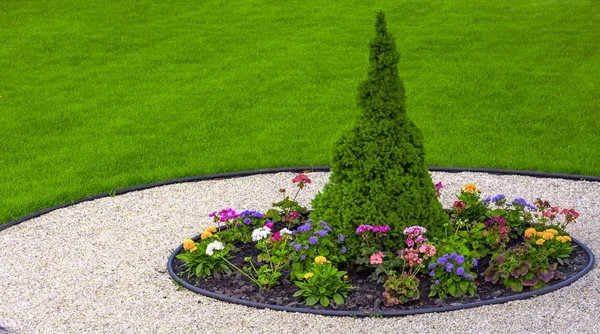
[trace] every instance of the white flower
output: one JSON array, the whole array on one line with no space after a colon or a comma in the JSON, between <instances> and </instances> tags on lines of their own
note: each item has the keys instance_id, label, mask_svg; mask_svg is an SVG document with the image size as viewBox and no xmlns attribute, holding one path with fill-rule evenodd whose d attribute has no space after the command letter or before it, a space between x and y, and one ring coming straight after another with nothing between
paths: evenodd
<instances>
[{"instance_id":1,"label":"white flower","mask_svg":"<svg viewBox=\"0 0 600 334\"><path fill-rule=\"evenodd\" d=\"M214 249L215 250L223 250L224 248L223 244L221 242L217 241L214 241L208 245L206 249L206 254L212 257Z\"/></svg>"},{"instance_id":2,"label":"white flower","mask_svg":"<svg viewBox=\"0 0 600 334\"><path fill-rule=\"evenodd\" d=\"M281 230L280 229L280 234L283 235L285 234L292 235L292 231L291 231L286 228L285 228Z\"/></svg>"},{"instance_id":3,"label":"white flower","mask_svg":"<svg viewBox=\"0 0 600 334\"><path fill-rule=\"evenodd\" d=\"M252 240L254 241L258 241L267 238L271 231L268 227L262 227L254 230L253 229L252 236Z\"/></svg>"}]
</instances>

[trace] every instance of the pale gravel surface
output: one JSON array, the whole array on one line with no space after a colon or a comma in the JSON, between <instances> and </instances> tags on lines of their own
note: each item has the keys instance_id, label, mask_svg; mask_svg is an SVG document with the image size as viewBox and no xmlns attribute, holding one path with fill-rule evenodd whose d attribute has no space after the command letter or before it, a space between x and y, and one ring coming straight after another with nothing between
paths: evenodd
<instances>
[{"instance_id":1,"label":"pale gravel surface","mask_svg":"<svg viewBox=\"0 0 600 334\"><path fill-rule=\"evenodd\" d=\"M187 291L177 291L166 270L166 262L174 247L211 224L208 213L224 208L267 210L271 202L279 199L278 188L293 189L291 172L247 177L171 185L83 203L55 211L0 232L0 326L8 329L10 333L172 333L196 332L217 333L406 333L418 331L425 333L597 333L600 329L600 270L596 267L584 277L570 286L537 298L458 311L393 318L338 318L255 309L218 301ZM574 207L582 214L578 223L569 229L572 235L589 246L595 254L600 254L600 183L514 176L496 176L480 173L437 173L431 173L434 181L442 181L445 186L441 201L448 208L461 186L469 182L476 183L486 195L506 194L508 198L523 197L529 201L541 197L559 206ZM327 181L328 173L319 172L310 174L314 182L298 198L305 205Z\"/></svg>"}]
</instances>

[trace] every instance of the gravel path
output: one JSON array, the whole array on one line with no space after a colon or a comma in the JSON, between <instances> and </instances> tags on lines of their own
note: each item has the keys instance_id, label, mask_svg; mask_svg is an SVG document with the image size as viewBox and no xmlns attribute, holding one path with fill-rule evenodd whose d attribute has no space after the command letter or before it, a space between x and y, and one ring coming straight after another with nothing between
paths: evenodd
<instances>
[{"instance_id":1,"label":"gravel path","mask_svg":"<svg viewBox=\"0 0 600 334\"><path fill-rule=\"evenodd\" d=\"M221 180L206 181L165 186L87 202L55 211L0 232L0 333L177 333L202 331L208 333L309 333L331 332L372 333L405 333L423 330L427 333L520 333L524 332L555 333L597 333L600 329L600 271L597 266L584 277L566 288L532 299L451 312L392 318L337 318L262 310L221 302L184 290L178 291L166 271L166 262L173 249L186 238L197 234L212 223L207 214L223 208L266 210L280 195L276 190L283 188L293 189L291 172ZM571 234L589 246L596 255L600 253L600 183L514 176L495 176L479 173L446 173L436 172L431 174L435 182L442 181L444 185L442 200L445 207L450 206L460 188L469 182L476 183L485 195L506 194L507 198L522 197L529 201L541 197L560 207L573 207L581 213L578 223L570 228ZM301 203L307 205L316 192L327 182L328 172L311 173L312 184L298 197Z\"/></svg>"}]
</instances>

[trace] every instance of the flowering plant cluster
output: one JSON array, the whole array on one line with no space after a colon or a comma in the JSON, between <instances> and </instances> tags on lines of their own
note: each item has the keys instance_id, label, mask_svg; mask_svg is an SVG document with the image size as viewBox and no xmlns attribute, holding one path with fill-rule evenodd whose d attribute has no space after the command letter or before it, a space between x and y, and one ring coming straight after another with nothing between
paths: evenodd
<instances>
[{"instance_id":1,"label":"flowering plant cluster","mask_svg":"<svg viewBox=\"0 0 600 334\"><path fill-rule=\"evenodd\" d=\"M336 231L326 222L307 219L306 209L295 202L297 195L312 180L305 174L299 174L291 181L299 187L292 199L284 194L284 199L264 214L258 211L246 210L239 213L229 207L209 215L221 228L209 227L201 232L196 241L187 238L183 243L183 252L176 257L183 260L188 275L205 279L216 273L231 274L234 268L261 290L267 291L280 284L281 279L294 282L299 290L293 295L308 305L344 304L352 290L353 272L364 270L371 281L382 284L381 303L388 307L419 299L421 295L419 287L422 280L428 277L431 281L429 296L442 298L473 295L477 288L478 259L491 255L489 266L483 274L486 282L502 284L517 292L526 287L541 288L551 280L563 277L556 265L564 263L573 250L572 239L564 229L580 216L574 209L560 209L538 198L531 204L521 197L508 201L503 193L482 200L481 192L475 184L467 184L461 191L452 207L448 222L444 225L445 237L436 236L431 241L425 236L427 229L422 226L408 226L399 232L383 222L378 225L361 224L356 228L351 238L359 248L349 249L344 235ZM256 255L233 259L233 255L248 244L257 248ZM436 195L440 196L443 185L439 182L435 187ZM349 278L346 268L353 270Z\"/></svg>"},{"instance_id":2,"label":"flowering plant cluster","mask_svg":"<svg viewBox=\"0 0 600 334\"><path fill-rule=\"evenodd\" d=\"M314 305L318 303L325 307L329 306L332 298L336 305L344 304L346 298L348 293L353 287L348 283L347 278L346 271L341 271L331 264L330 260L323 256L317 256L307 272L305 273L297 273L295 283L300 289L293 295L304 299L307 305Z\"/></svg>"},{"instance_id":3,"label":"flowering plant cluster","mask_svg":"<svg viewBox=\"0 0 600 334\"><path fill-rule=\"evenodd\" d=\"M226 264L226 260L230 249L225 247L223 243L218 240L218 236L216 227L209 227L202 232L199 242L196 242L191 239L186 239L183 244L184 253L177 255L177 258L183 260L188 276L196 276L202 278L206 278L217 272L231 273L230 269Z\"/></svg>"},{"instance_id":4,"label":"flowering plant cluster","mask_svg":"<svg viewBox=\"0 0 600 334\"><path fill-rule=\"evenodd\" d=\"M445 254L438 258L427 267L430 270L429 275L433 283L429 296L439 296L442 300L449 295L453 297L460 297L467 294L474 295L476 288L475 282L476 274L472 272L472 268L478 264L477 259L455 253L451 254Z\"/></svg>"}]
</instances>

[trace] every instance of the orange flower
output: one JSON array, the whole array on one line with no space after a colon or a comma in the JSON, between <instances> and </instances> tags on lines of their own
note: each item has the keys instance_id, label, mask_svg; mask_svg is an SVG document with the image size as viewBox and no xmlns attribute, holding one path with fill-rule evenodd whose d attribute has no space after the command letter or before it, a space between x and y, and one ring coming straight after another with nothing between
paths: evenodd
<instances>
[{"instance_id":1,"label":"orange flower","mask_svg":"<svg viewBox=\"0 0 600 334\"><path fill-rule=\"evenodd\" d=\"M314 261L315 262L319 264L323 264L323 263L327 262L327 259L323 256L317 256Z\"/></svg>"},{"instance_id":2,"label":"orange flower","mask_svg":"<svg viewBox=\"0 0 600 334\"><path fill-rule=\"evenodd\" d=\"M204 231L201 235L201 239L204 240L210 238L212 235L212 233L208 231Z\"/></svg>"},{"instance_id":3,"label":"orange flower","mask_svg":"<svg viewBox=\"0 0 600 334\"><path fill-rule=\"evenodd\" d=\"M569 242L570 242L573 240L569 237L571 236L564 236L563 239Z\"/></svg>"},{"instance_id":4,"label":"orange flower","mask_svg":"<svg viewBox=\"0 0 600 334\"><path fill-rule=\"evenodd\" d=\"M194 241L190 239L186 239L183 244L183 248L187 251L193 252L198 249L197 248L195 245Z\"/></svg>"},{"instance_id":5,"label":"orange flower","mask_svg":"<svg viewBox=\"0 0 600 334\"><path fill-rule=\"evenodd\" d=\"M550 240L554 238L554 234L550 232L543 232L543 238L547 240Z\"/></svg>"},{"instance_id":6,"label":"orange flower","mask_svg":"<svg viewBox=\"0 0 600 334\"><path fill-rule=\"evenodd\" d=\"M555 238L557 239L556 240L562 243L565 243L566 241L563 236L559 236Z\"/></svg>"},{"instance_id":7,"label":"orange flower","mask_svg":"<svg viewBox=\"0 0 600 334\"><path fill-rule=\"evenodd\" d=\"M538 232L536 233L537 237L543 237L543 232Z\"/></svg>"},{"instance_id":8,"label":"orange flower","mask_svg":"<svg viewBox=\"0 0 600 334\"><path fill-rule=\"evenodd\" d=\"M548 229L544 231L544 233L548 232L553 234L554 236L558 235L558 231L554 229Z\"/></svg>"},{"instance_id":9,"label":"orange flower","mask_svg":"<svg viewBox=\"0 0 600 334\"><path fill-rule=\"evenodd\" d=\"M536 242L537 245L541 245L546 241L543 239L538 239Z\"/></svg>"},{"instance_id":10,"label":"orange flower","mask_svg":"<svg viewBox=\"0 0 600 334\"><path fill-rule=\"evenodd\" d=\"M465 185L464 190L469 193L476 191L477 189L476 185L472 183L469 183Z\"/></svg>"},{"instance_id":11,"label":"orange flower","mask_svg":"<svg viewBox=\"0 0 600 334\"><path fill-rule=\"evenodd\" d=\"M217 231L217 229L215 227L211 226L212 227L208 227L205 231L211 232L212 233L216 233Z\"/></svg>"},{"instance_id":12,"label":"orange flower","mask_svg":"<svg viewBox=\"0 0 600 334\"><path fill-rule=\"evenodd\" d=\"M308 279L314 276L314 274L310 272L308 274L307 272L304 276L305 279Z\"/></svg>"},{"instance_id":13,"label":"orange flower","mask_svg":"<svg viewBox=\"0 0 600 334\"><path fill-rule=\"evenodd\" d=\"M529 239L530 237L535 235L537 232L534 228L530 228L526 230L525 229L524 236L524 237Z\"/></svg>"}]
</instances>

